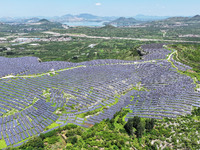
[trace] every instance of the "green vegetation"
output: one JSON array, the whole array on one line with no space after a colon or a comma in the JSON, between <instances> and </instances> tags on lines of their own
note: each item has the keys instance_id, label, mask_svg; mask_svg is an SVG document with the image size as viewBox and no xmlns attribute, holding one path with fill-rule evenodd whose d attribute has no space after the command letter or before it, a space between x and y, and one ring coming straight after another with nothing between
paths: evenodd
<instances>
[{"instance_id":1,"label":"green vegetation","mask_svg":"<svg viewBox=\"0 0 200 150\"><path fill-rule=\"evenodd\" d=\"M135 38L160 38L158 39L162 38L163 34L160 30L161 29L149 27L143 28L127 28L129 27L123 28L117 28L109 25L101 28L97 28L81 27L71 28L67 30L62 30L62 29L57 30L57 29L52 31L64 34L62 33L69 33L84 34L92 36L112 37L118 37Z\"/></svg>"},{"instance_id":2,"label":"green vegetation","mask_svg":"<svg viewBox=\"0 0 200 150\"><path fill-rule=\"evenodd\" d=\"M5 33L1 33L0 31L0 37L2 37L6 36Z\"/></svg>"},{"instance_id":3,"label":"green vegetation","mask_svg":"<svg viewBox=\"0 0 200 150\"><path fill-rule=\"evenodd\" d=\"M187 17L173 17L163 20L159 21L155 21L148 23L148 27L155 28L157 28L163 31L164 34L165 32L165 37L168 38L180 39L184 40L195 41L199 41L200 39L199 33L200 29L200 24L199 26L200 19L200 15L199 17L198 15L191 18Z\"/></svg>"},{"instance_id":4,"label":"green vegetation","mask_svg":"<svg viewBox=\"0 0 200 150\"><path fill-rule=\"evenodd\" d=\"M200 149L199 143L200 121L200 108L196 108L192 111L192 115L182 116L175 119L166 118L162 120L146 119L138 117L130 118L127 123L123 120L129 111L124 109L114 115L112 120L107 119L87 129L71 124L68 125L31 139L26 143L19 147L13 149L31 149L29 150L35 149L39 150L48 149L78 149L89 150L105 148L106 149L137 149L141 150L158 149ZM11 57L34 56L39 57L43 61L62 61L77 62L88 61L98 59L111 59L134 60L139 60L141 54L139 50L140 45L150 43L146 42L113 39L109 40L99 39L74 38L70 41L66 42L37 42L36 46L29 43L16 45L2 44L0 46L0 56ZM0 37L11 31L15 33L22 32L29 33L24 36L44 36L44 34L37 31L41 29L41 31L51 30L60 33L64 33L83 34L95 36L145 38L164 39L200 40L198 37L179 37L179 35L192 33L196 34L195 30L200 26L196 25L191 25L195 28L188 27L176 28L168 28L154 25L142 28L117 28L108 25L102 28L91 28L83 27L71 28L67 30L61 29L60 25L52 24L46 20L41 20L39 25L30 25L34 30L29 30L22 25L16 26L12 28L8 25L1 25L0 32ZM180 73L184 73L194 78L196 84L200 79L199 71L200 65L200 45L196 44L176 44L169 47L177 50L177 53L174 57L176 60L193 67L193 70L183 72L179 71ZM95 114L107 107L103 107L77 116L79 117L84 117ZM42 92L47 101L50 101L49 89ZM54 122L45 129L47 130L58 126L60 125ZM132 89L139 90L147 90L139 84ZM0 148L6 147L5 141L0 139ZM64 98L68 98L71 96L66 93ZM64 107L57 111L60 112L64 112ZM15 113L15 109L9 113L10 114ZM70 107L74 110L75 105ZM7 50L8 46L12 50ZM171 23L173 20L169 20ZM118 100L116 97L116 103ZM34 103L36 99L32 102Z\"/></svg>"},{"instance_id":5,"label":"green vegetation","mask_svg":"<svg viewBox=\"0 0 200 150\"><path fill-rule=\"evenodd\" d=\"M199 65L200 59L200 45L198 44L178 44L174 45L171 45L167 46L171 49L173 49L177 50L177 51L173 58L175 58L173 59L182 63L192 67L192 69L191 70L183 71L178 71L181 73L189 76L194 79L193 80L196 85L196 89L199 89L200 87L199 80L200 82L200 63Z\"/></svg>"},{"instance_id":6,"label":"green vegetation","mask_svg":"<svg viewBox=\"0 0 200 150\"><path fill-rule=\"evenodd\" d=\"M155 124L156 120L154 119L146 119L145 122L145 128L147 131L151 131L153 128Z\"/></svg>"},{"instance_id":7,"label":"green vegetation","mask_svg":"<svg viewBox=\"0 0 200 150\"><path fill-rule=\"evenodd\" d=\"M53 123L44 130L48 130L59 126L59 124L58 124L55 122Z\"/></svg>"},{"instance_id":8,"label":"green vegetation","mask_svg":"<svg viewBox=\"0 0 200 150\"><path fill-rule=\"evenodd\" d=\"M0 51L0 56L11 57L33 56L39 57L42 61L64 61L77 62L88 61L96 59L116 59L131 60L135 60L140 59L138 48L140 45L145 43L143 42L124 40L111 40L93 39L75 38L71 41L67 42L38 42L39 45L35 46L29 44L25 44L12 46L10 51L4 50L6 51Z\"/></svg>"},{"instance_id":9,"label":"green vegetation","mask_svg":"<svg viewBox=\"0 0 200 150\"><path fill-rule=\"evenodd\" d=\"M136 117L130 120L126 123L123 119L129 111L124 109L115 114L113 119L109 120L104 120L90 128L84 128L71 124L65 126L49 132L45 134L41 134L39 137L35 137L30 140L26 143L19 147L13 149L22 149L20 150L29 149L69 149L76 150L80 149L87 150L93 150L103 148L106 150L109 149L129 149L150 150L163 149L167 150L172 149L200 149L199 140L200 124L199 111L200 109L193 109L192 115L182 116L175 119L166 118L162 120L147 119Z\"/></svg>"},{"instance_id":10,"label":"green vegetation","mask_svg":"<svg viewBox=\"0 0 200 150\"><path fill-rule=\"evenodd\" d=\"M200 106L199 108L195 108L192 112L193 115L196 116L200 116Z\"/></svg>"},{"instance_id":11,"label":"green vegetation","mask_svg":"<svg viewBox=\"0 0 200 150\"><path fill-rule=\"evenodd\" d=\"M127 120L129 121L125 124L124 128L125 126L125 129L129 135L133 135L134 131L135 128L135 133L138 138L141 138L144 131L144 126L142 122L140 117L136 116L134 118Z\"/></svg>"},{"instance_id":12,"label":"green vegetation","mask_svg":"<svg viewBox=\"0 0 200 150\"><path fill-rule=\"evenodd\" d=\"M117 19L107 23L105 24L110 25L116 25L118 27L123 26L121 27L126 26L131 26L142 23L142 22L137 20L133 18L129 18L121 17Z\"/></svg>"},{"instance_id":13,"label":"green vegetation","mask_svg":"<svg viewBox=\"0 0 200 150\"><path fill-rule=\"evenodd\" d=\"M162 40L160 39L167 40L174 40L195 41L200 41L200 26L198 22L188 23L188 26L184 26L184 22L182 22L180 26L177 25L176 18L171 24L170 21L166 20L165 22L159 21L161 22L157 21L151 23L143 24L137 27L124 27L118 28L120 27L114 27L110 25L108 25L104 27L99 28L79 27L70 28L66 30L64 29L57 29L51 30L55 32L65 34L63 33L80 34L85 34L91 36L112 37L121 37L132 38L157 39Z\"/></svg>"},{"instance_id":14,"label":"green vegetation","mask_svg":"<svg viewBox=\"0 0 200 150\"><path fill-rule=\"evenodd\" d=\"M6 147L7 147L6 143L4 139L1 139L0 142L0 149L2 149Z\"/></svg>"},{"instance_id":15,"label":"green vegetation","mask_svg":"<svg viewBox=\"0 0 200 150\"><path fill-rule=\"evenodd\" d=\"M195 71L199 72L200 66L200 45L198 44L176 44L178 45L173 45L170 47L174 49L178 52L175 58L177 60L194 68Z\"/></svg>"},{"instance_id":16,"label":"green vegetation","mask_svg":"<svg viewBox=\"0 0 200 150\"><path fill-rule=\"evenodd\" d=\"M20 149L30 149L28 150L35 149L42 150L44 148L44 144L41 138L39 137L36 137L32 138L26 143L21 146L20 145Z\"/></svg>"},{"instance_id":17,"label":"green vegetation","mask_svg":"<svg viewBox=\"0 0 200 150\"><path fill-rule=\"evenodd\" d=\"M43 20L39 21L41 22L30 24L22 24L14 25L4 24L0 24L0 32L5 33L33 33L37 32L46 31L54 29L63 29L62 25L61 23L51 22Z\"/></svg>"}]
</instances>

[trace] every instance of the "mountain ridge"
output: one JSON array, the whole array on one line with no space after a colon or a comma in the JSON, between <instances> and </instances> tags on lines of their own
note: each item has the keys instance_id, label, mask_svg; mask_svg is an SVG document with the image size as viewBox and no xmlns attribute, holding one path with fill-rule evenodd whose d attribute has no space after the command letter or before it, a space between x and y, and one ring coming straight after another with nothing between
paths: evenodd
<instances>
[{"instance_id":1,"label":"mountain ridge","mask_svg":"<svg viewBox=\"0 0 200 150\"><path fill-rule=\"evenodd\" d=\"M142 23L142 21L136 20L136 19L132 17L128 18L124 17L121 17L117 19L110 22L106 23L108 25L112 25L120 27L121 26L130 26Z\"/></svg>"},{"instance_id":2,"label":"mountain ridge","mask_svg":"<svg viewBox=\"0 0 200 150\"><path fill-rule=\"evenodd\" d=\"M157 21L167 20L167 19L172 21L174 20L179 21L177 20L181 21L185 20L187 17L187 21L190 20L196 21L200 20L200 15L190 16L185 17L181 16L180 17L178 16L171 17L167 16L154 16L142 15L138 15L131 17L126 17L108 16L99 16L88 13L80 13L82 14L75 15L71 14L67 14L60 16L46 17L42 16L22 17L2 17L0 18L0 22L7 23L35 23L42 19L48 19L49 21L56 22L64 23L65 22L78 22L82 21L87 22L109 22L114 21L120 18L126 18L128 19L124 19L125 22L129 21L133 23L135 18L138 21L144 22ZM131 20L130 18L134 18L134 19Z\"/></svg>"}]
</instances>

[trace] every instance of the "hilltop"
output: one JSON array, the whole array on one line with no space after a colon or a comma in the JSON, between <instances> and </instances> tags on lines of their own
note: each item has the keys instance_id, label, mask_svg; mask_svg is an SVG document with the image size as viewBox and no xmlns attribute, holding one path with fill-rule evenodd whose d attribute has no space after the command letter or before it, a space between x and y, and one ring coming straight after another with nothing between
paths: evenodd
<instances>
[{"instance_id":1,"label":"hilltop","mask_svg":"<svg viewBox=\"0 0 200 150\"><path fill-rule=\"evenodd\" d=\"M142 23L142 22L137 20L134 18L129 18L121 17L113 21L106 23L107 24L117 26L119 27L124 26L130 26Z\"/></svg>"},{"instance_id":2,"label":"hilltop","mask_svg":"<svg viewBox=\"0 0 200 150\"><path fill-rule=\"evenodd\" d=\"M51 21L64 22L73 22L86 21L90 22L90 21L94 22L107 21L111 21L117 18L118 17L108 17L110 16L106 17L98 16L86 13L81 13L83 14L76 15L68 14L58 17L54 17L50 19Z\"/></svg>"},{"instance_id":3,"label":"hilltop","mask_svg":"<svg viewBox=\"0 0 200 150\"><path fill-rule=\"evenodd\" d=\"M155 26L159 27L157 26L164 27L178 27L182 26L182 27L194 25L198 25L200 22L200 15L195 15L197 16L189 17L171 17L163 20L155 21L149 22L151 23L146 23L146 25L151 26Z\"/></svg>"},{"instance_id":4,"label":"hilltop","mask_svg":"<svg viewBox=\"0 0 200 150\"><path fill-rule=\"evenodd\" d=\"M50 23L50 21L46 19L42 19L37 22L44 23Z\"/></svg>"},{"instance_id":5,"label":"hilltop","mask_svg":"<svg viewBox=\"0 0 200 150\"><path fill-rule=\"evenodd\" d=\"M191 20L196 21L200 21L200 15L197 15L193 17L192 16Z\"/></svg>"},{"instance_id":6,"label":"hilltop","mask_svg":"<svg viewBox=\"0 0 200 150\"><path fill-rule=\"evenodd\" d=\"M51 30L55 28L59 29L63 29L62 24L57 22L50 22L49 20L45 19L40 19L42 20L36 19L34 19L34 22L32 19L30 20L26 23L18 23L13 25L13 23L3 23L1 24L0 22L0 32L15 33L23 33L38 32Z\"/></svg>"}]
</instances>

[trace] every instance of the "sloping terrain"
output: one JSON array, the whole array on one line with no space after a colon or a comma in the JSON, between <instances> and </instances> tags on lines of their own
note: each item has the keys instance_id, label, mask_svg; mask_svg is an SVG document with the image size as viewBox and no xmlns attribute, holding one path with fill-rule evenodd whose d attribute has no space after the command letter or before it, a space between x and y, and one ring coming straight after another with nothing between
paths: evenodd
<instances>
[{"instance_id":1,"label":"sloping terrain","mask_svg":"<svg viewBox=\"0 0 200 150\"><path fill-rule=\"evenodd\" d=\"M7 33L29 33L45 31L51 30L56 28L59 29L63 29L62 24L60 23L55 22L51 22L45 19L42 19L37 22L33 23L23 23L9 24L5 24L7 23L0 24L0 32Z\"/></svg>"},{"instance_id":2,"label":"sloping terrain","mask_svg":"<svg viewBox=\"0 0 200 150\"><path fill-rule=\"evenodd\" d=\"M117 19L110 22L106 23L106 25L113 25L119 27L127 26L131 26L143 23L142 21L137 20L133 18L129 18L121 17Z\"/></svg>"},{"instance_id":3,"label":"sloping terrain","mask_svg":"<svg viewBox=\"0 0 200 150\"><path fill-rule=\"evenodd\" d=\"M78 63L58 62L49 62L41 63L37 62L37 58L32 57L18 58L8 58L0 57L3 69L8 70L1 74L0 87L0 129L2 141L8 146L16 144L18 145L33 136L51 130L60 125L63 126L69 123L73 123L79 126L85 127L89 127L107 118L112 119L115 113L123 108L128 108L132 111L124 118L126 120L135 116L141 116L139 117L161 119L165 117L174 118L181 115L190 114L193 106L200 107L199 100L200 95L195 90L196 84L194 84L193 79L185 75L178 72L179 65L185 70L191 69L189 66L177 64L175 69L172 59L172 52L163 48L164 44L151 44L140 47L146 52L142 60L136 61L112 60L96 60ZM14 64L20 68L16 69ZM6 64L6 59L9 59ZM14 75L10 76L11 72Z\"/></svg>"}]
</instances>

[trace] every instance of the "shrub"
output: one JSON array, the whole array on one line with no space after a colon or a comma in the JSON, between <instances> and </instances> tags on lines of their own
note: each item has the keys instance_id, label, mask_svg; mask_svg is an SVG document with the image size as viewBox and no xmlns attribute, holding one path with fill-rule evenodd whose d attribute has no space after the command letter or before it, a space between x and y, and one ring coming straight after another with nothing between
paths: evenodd
<instances>
[{"instance_id":1,"label":"shrub","mask_svg":"<svg viewBox=\"0 0 200 150\"><path fill-rule=\"evenodd\" d=\"M54 144L59 141L57 140L60 139L56 136L52 136L52 137L48 139L48 143L50 144Z\"/></svg>"},{"instance_id":2,"label":"shrub","mask_svg":"<svg viewBox=\"0 0 200 150\"><path fill-rule=\"evenodd\" d=\"M52 137L52 136L56 135L57 131L55 130L48 132L44 134L42 133L41 132L40 137L42 140L48 137Z\"/></svg>"},{"instance_id":3,"label":"shrub","mask_svg":"<svg viewBox=\"0 0 200 150\"><path fill-rule=\"evenodd\" d=\"M119 129L120 133L126 133L126 130L124 129Z\"/></svg>"},{"instance_id":4,"label":"shrub","mask_svg":"<svg viewBox=\"0 0 200 150\"><path fill-rule=\"evenodd\" d=\"M133 119L129 119L127 123L126 123L124 127L126 131L129 135L132 135L133 133Z\"/></svg>"},{"instance_id":5,"label":"shrub","mask_svg":"<svg viewBox=\"0 0 200 150\"><path fill-rule=\"evenodd\" d=\"M39 137L33 137L35 138L31 138L27 143L25 143L21 146L18 148L23 149L29 148L36 149L40 149L44 147L44 144L41 138Z\"/></svg>"},{"instance_id":6,"label":"shrub","mask_svg":"<svg viewBox=\"0 0 200 150\"><path fill-rule=\"evenodd\" d=\"M66 134L64 134L68 137L76 135L75 134L73 130L69 130L69 132L68 130Z\"/></svg>"},{"instance_id":7,"label":"shrub","mask_svg":"<svg viewBox=\"0 0 200 150\"><path fill-rule=\"evenodd\" d=\"M137 124L136 129L136 136L139 138L141 138L143 134L144 130L144 128L141 121Z\"/></svg>"},{"instance_id":8,"label":"shrub","mask_svg":"<svg viewBox=\"0 0 200 150\"><path fill-rule=\"evenodd\" d=\"M155 119L149 119L145 120L145 128L148 132L152 130L154 126L155 122Z\"/></svg>"},{"instance_id":9,"label":"shrub","mask_svg":"<svg viewBox=\"0 0 200 150\"><path fill-rule=\"evenodd\" d=\"M73 144L77 143L78 140L76 136L72 137L69 137L67 140L68 143L72 143Z\"/></svg>"},{"instance_id":10,"label":"shrub","mask_svg":"<svg viewBox=\"0 0 200 150\"><path fill-rule=\"evenodd\" d=\"M67 131L68 130L77 128L77 125L71 124L70 124L65 127Z\"/></svg>"},{"instance_id":11,"label":"shrub","mask_svg":"<svg viewBox=\"0 0 200 150\"><path fill-rule=\"evenodd\" d=\"M140 117L136 116L133 118L128 120L128 121L125 125L124 127L125 129L129 135L133 135L133 130L135 127L136 131L136 136L139 138L141 138L144 131L144 125L143 125Z\"/></svg>"},{"instance_id":12,"label":"shrub","mask_svg":"<svg viewBox=\"0 0 200 150\"><path fill-rule=\"evenodd\" d=\"M76 130L76 134L81 136L83 132L81 128L77 128Z\"/></svg>"},{"instance_id":13,"label":"shrub","mask_svg":"<svg viewBox=\"0 0 200 150\"><path fill-rule=\"evenodd\" d=\"M119 117L117 121L117 123L122 124L123 123L122 118Z\"/></svg>"},{"instance_id":14,"label":"shrub","mask_svg":"<svg viewBox=\"0 0 200 150\"><path fill-rule=\"evenodd\" d=\"M200 116L200 106L199 108L195 109L192 111L192 115Z\"/></svg>"},{"instance_id":15,"label":"shrub","mask_svg":"<svg viewBox=\"0 0 200 150\"><path fill-rule=\"evenodd\" d=\"M122 145L126 144L124 143L126 142L122 139L118 142Z\"/></svg>"}]
</instances>

